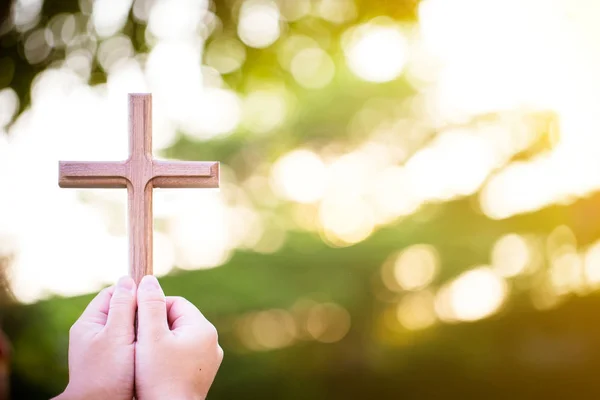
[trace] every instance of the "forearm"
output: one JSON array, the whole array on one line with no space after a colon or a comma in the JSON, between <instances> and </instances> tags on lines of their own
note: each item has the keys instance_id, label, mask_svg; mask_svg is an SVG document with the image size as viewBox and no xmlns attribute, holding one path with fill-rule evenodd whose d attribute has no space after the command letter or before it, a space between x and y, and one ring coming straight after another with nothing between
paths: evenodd
<instances>
[{"instance_id":1,"label":"forearm","mask_svg":"<svg viewBox=\"0 0 600 400\"><path fill-rule=\"evenodd\" d=\"M85 390L72 388L69 385L62 393L55 397L50 400L102 400L110 398L112 394L103 390Z\"/></svg>"}]
</instances>

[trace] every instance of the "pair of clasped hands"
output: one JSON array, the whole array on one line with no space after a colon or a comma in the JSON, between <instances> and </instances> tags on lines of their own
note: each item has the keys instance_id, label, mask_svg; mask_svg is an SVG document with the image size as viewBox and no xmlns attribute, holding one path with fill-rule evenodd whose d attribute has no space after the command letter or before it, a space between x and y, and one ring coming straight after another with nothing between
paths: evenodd
<instances>
[{"instance_id":1,"label":"pair of clasped hands","mask_svg":"<svg viewBox=\"0 0 600 400\"><path fill-rule=\"evenodd\" d=\"M223 351L219 345L216 329L193 304L181 297L166 297L157 279L152 276L145 276L137 288L132 278L122 277L116 285L105 289L96 296L70 330L69 351L69 382L65 391L54 400L104 399L117 400L130 400L134 397L139 400L170 399L205 399L223 358ZM136 308L138 317L137 336L135 330Z\"/></svg>"}]
</instances>

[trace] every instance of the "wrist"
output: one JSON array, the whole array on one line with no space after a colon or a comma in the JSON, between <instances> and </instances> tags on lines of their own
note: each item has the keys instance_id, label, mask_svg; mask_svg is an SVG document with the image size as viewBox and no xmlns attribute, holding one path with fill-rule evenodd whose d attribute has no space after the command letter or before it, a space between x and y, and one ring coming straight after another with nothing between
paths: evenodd
<instances>
[{"instance_id":1,"label":"wrist","mask_svg":"<svg viewBox=\"0 0 600 400\"><path fill-rule=\"evenodd\" d=\"M164 394L154 394L149 397L141 397L137 400L205 400L207 399L203 396L193 394L191 395L187 395L183 394L179 395L168 392Z\"/></svg>"},{"instance_id":2,"label":"wrist","mask_svg":"<svg viewBox=\"0 0 600 400\"><path fill-rule=\"evenodd\" d=\"M50 400L76 400L83 399L84 397L73 392L73 391L68 384L64 391L57 396Z\"/></svg>"},{"instance_id":3,"label":"wrist","mask_svg":"<svg viewBox=\"0 0 600 400\"><path fill-rule=\"evenodd\" d=\"M105 399L102 393L94 393L93 391L85 390L78 389L73 387L69 384L61 394L60 394L51 400L96 400Z\"/></svg>"},{"instance_id":4,"label":"wrist","mask_svg":"<svg viewBox=\"0 0 600 400\"><path fill-rule=\"evenodd\" d=\"M67 386L64 391L57 396L51 399L52 400L77 400L85 398L81 395L77 395Z\"/></svg>"},{"instance_id":5,"label":"wrist","mask_svg":"<svg viewBox=\"0 0 600 400\"><path fill-rule=\"evenodd\" d=\"M206 397L199 394L174 391L172 390L154 390L151 394L145 395L140 395L137 400L206 400Z\"/></svg>"}]
</instances>

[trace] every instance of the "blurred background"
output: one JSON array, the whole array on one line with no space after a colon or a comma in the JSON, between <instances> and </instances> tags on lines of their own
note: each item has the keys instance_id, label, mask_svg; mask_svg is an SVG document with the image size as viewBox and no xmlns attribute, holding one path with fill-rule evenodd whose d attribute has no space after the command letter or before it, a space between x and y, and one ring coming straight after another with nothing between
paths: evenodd
<instances>
[{"instance_id":1,"label":"blurred background","mask_svg":"<svg viewBox=\"0 0 600 400\"><path fill-rule=\"evenodd\" d=\"M95 292L127 272L126 193L122 190L69 190L57 188L58 160L119 160L127 157L127 93L152 92L154 153L157 158L222 162L221 190L155 190L154 268L168 295L183 295L196 304L218 328L226 357L211 392L211 399L280 399L597 398L600 394L600 134L600 2L592 0L20 0L3 1L0 31L0 253L6 285L1 323L12 345L10 376L13 398L44 399L59 393L66 385L68 330Z\"/></svg>"}]
</instances>

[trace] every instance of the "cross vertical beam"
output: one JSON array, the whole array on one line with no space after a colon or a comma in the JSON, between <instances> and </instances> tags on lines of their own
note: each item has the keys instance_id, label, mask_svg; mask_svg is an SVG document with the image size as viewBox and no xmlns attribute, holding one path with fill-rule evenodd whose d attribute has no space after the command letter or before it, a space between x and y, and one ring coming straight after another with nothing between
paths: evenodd
<instances>
[{"instance_id":1,"label":"cross vertical beam","mask_svg":"<svg viewBox=\"0 0 600 400\"><path fill-rule=\"evenodd\" d=\"M59 162L59 186L65 188L127 188L128 197L129 273L137 284L144 275L152 274L152 254L153 250L152 235L153 231L152 192L154 187L173 188L219 188L219 162L174 162L154 160L152 154L152 99L150 94L129 94L129 156L127 160L116 162Z\"/></svg>"},{"instance_id":2,"label":"cross vertical beam","mask_svg":"<svg viewBox=\"0 0 600 400\"><path fill-rule=\"evenodd\" d=\"M150 96L138 95L129 95L129 157L126 163L128 167L129 180L128 185L128 223L130 246L129 255L130 259L129 272L137 284L144 275L152 274L153 258L153 245L152 180L152 105Z\"/></svg>"}]
</instances>

